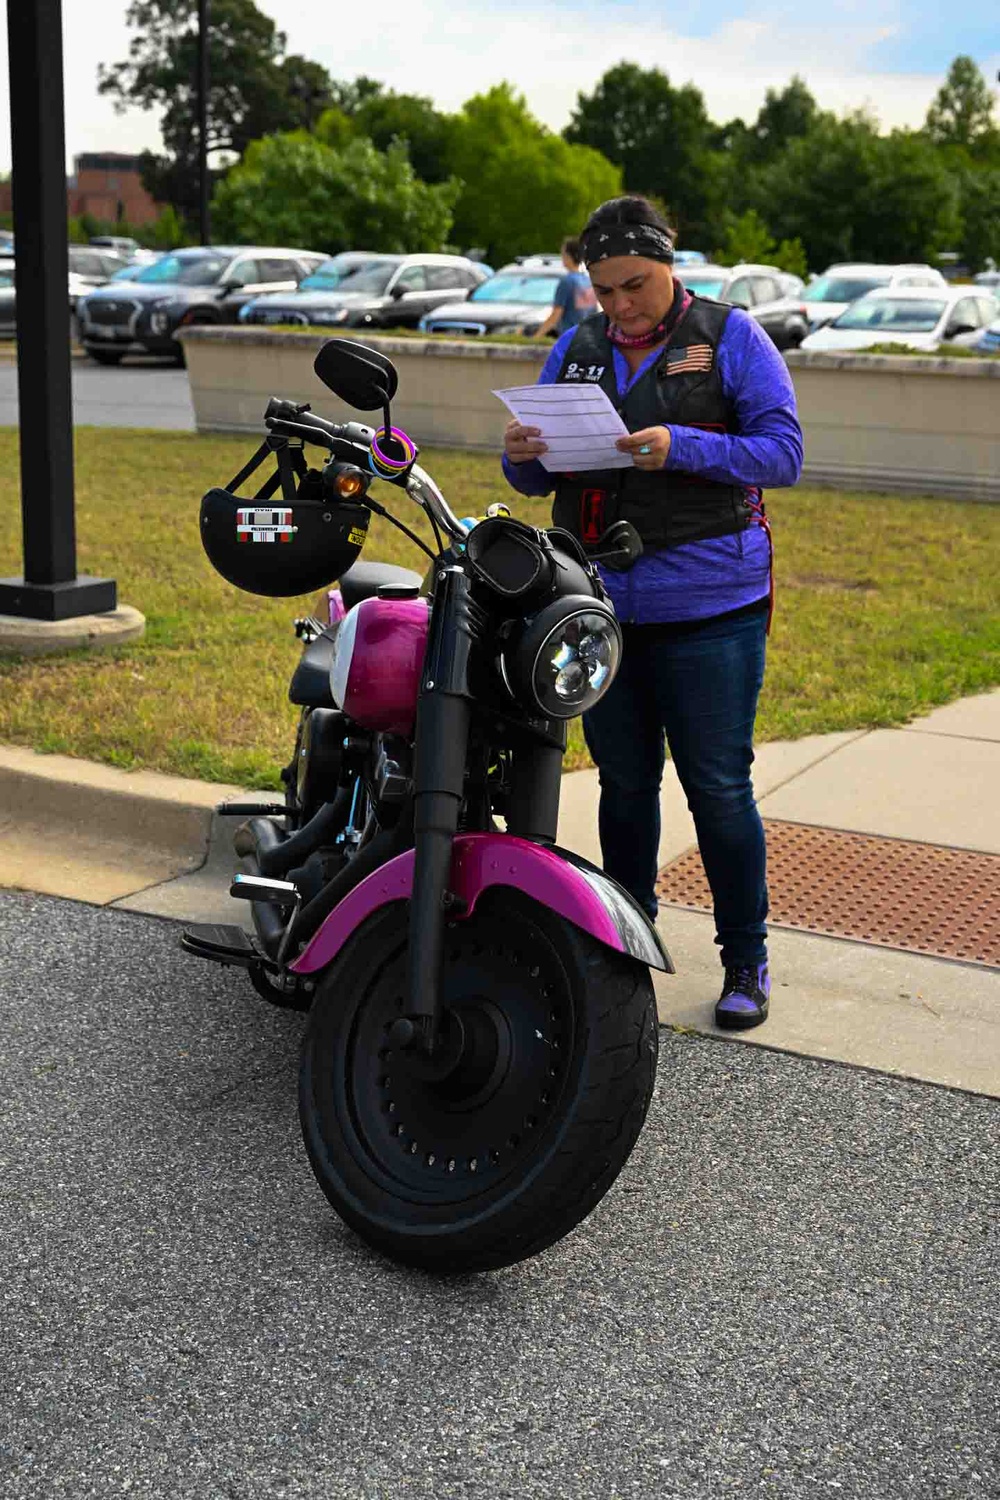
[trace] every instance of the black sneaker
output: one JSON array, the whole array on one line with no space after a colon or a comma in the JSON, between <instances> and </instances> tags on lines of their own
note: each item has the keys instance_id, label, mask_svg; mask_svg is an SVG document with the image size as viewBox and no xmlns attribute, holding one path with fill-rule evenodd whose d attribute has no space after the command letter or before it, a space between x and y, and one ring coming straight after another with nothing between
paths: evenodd
<instances>
[{"instance_id":1,"label":"black sneaker","mask_svg":"<svg viewBox=\"0 0 1000 1500\"><path fill-rule=\"evenodd\" d=\"M715 1024L724 1029L750 1029L765 1021L768 1014L770 986L769 968L766 961L757 965L727 965L721 996L715 1007Z\"/></svg>"}]
</instances>

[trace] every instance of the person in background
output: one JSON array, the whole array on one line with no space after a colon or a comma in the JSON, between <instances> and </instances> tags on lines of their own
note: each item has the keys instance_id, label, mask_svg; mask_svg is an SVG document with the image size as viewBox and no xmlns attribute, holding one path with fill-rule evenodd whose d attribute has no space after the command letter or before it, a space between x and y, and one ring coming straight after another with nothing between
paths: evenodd
<instances>
[{"instance_id":1,"label":"person in background","mask_svg":"<svg viewBox=\"0 0 1000 1500\"><path fill-rule=\"evenodd\" d=\"M544 322L530 336L546 336L556 330L561 334L598 311L598 304L589 276L581 267L581 248L579 238L567 238L561 246L561 258L567 273L557 283L553 308Z\"/></svg>"},{"instance_id":2,"label":"person in background","mask_svg":"<svg viewBox=\"0 0 1000 1500\"><path fill-rule=\"evenodd\" d=\"M645 549L627 571L600 570L622 627L625 645L621 668L609 692L584 718L585 739L600 773L599 829L604 867L655 920L660 787L667 743L692 814L713 903L724 977L714 1019L722 1028L747 1029L766 1020L769 1004L765 835L752 789L753 732L772 603L771 540L761 488L795 484L802 468L802 439L791 380L776 346L745 311L689 294L673 275L673 232L655 208L640 197L612 199L594 212L581 235L582 254L603 312L560 335L546 360L539 382L599 383L621 414L630 434L616 443L634 462L626 468L553 476L538 461L546 449L537 429L511 420L505 430L503 468L510 485L528 496L555 493L553 519L597 553L606 528L622 518L637 527Z\"/></svg>"}]
</instances>

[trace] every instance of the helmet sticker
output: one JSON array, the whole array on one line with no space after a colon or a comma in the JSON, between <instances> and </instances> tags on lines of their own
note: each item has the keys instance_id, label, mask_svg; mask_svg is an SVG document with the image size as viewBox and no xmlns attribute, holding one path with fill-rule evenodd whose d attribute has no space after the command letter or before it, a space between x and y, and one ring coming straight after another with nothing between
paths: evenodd
<instances>
[{"instance_id":1,"label":"helmet sticker","mask_svg":"<svg viewBox=\"0 0 1000 1500\"><path fill-rule=\"evenodd\" d=\"M292 524L293 513L291 508L274 508L239 507L237 511L237 540L242 543L290 543L298 528Z\"/></svg>"}]
</instances>

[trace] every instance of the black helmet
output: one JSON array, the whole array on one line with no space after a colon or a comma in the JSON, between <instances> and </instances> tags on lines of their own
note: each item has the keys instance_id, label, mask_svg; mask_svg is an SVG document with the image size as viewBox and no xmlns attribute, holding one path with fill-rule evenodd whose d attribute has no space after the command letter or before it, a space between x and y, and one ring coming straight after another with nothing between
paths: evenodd
<instances>
[{"instance_id":1,"label":"black helmet","mask_svg":"<svg viewBox=\"0 0 1000 1500\"><path fill-rule=\"evenodd\" d=\"M220 487L209 490L201 500L200 529L203 547L214 568L231 584L249 593L271 597L288 597L312 592L337 580L355 562L365 542L371 513L366 507L324 492L320 476L311 470L303 479L294 498L246 499Z\"/></svg>"}]
</instances>

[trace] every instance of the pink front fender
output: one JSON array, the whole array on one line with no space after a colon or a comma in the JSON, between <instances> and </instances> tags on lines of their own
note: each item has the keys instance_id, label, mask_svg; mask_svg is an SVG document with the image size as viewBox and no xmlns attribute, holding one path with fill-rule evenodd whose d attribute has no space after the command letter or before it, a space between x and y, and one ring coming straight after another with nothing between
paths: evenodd
<instances>
[{"instance_id":1,"label":"pink front fender","mask_svg":"<svg viewBox=\"0 0 1000 1500\"><path fill-rule=\"evenodd\" d=\"M567 851L504 834L474 833L455 837L450 888L471 913L482 890L495 885L513 886L613 949L627 954L652 967L674 973L673 965L652 924L632 898L600 870ZM360 882L329 915L291 968L297 974L313 973L327 966L357 927L377 908L391 901L409 899L412 890L414 851L405 851Z\"/></svg>"}]
</instances>

